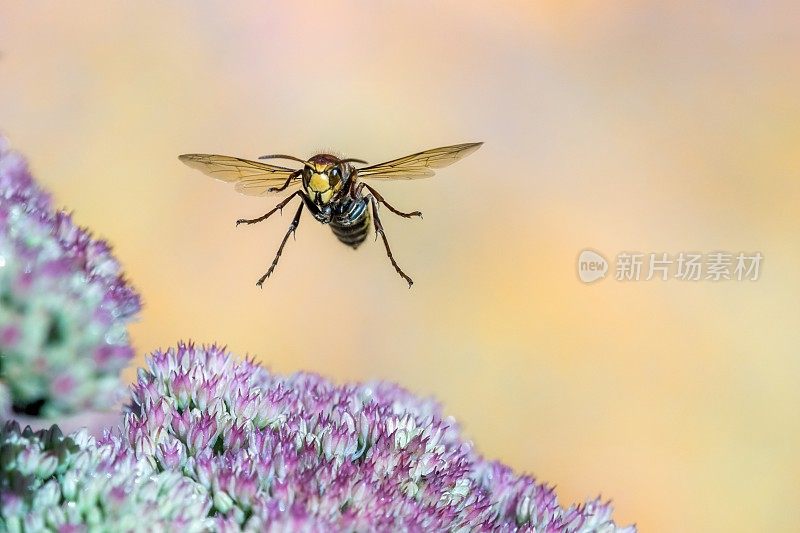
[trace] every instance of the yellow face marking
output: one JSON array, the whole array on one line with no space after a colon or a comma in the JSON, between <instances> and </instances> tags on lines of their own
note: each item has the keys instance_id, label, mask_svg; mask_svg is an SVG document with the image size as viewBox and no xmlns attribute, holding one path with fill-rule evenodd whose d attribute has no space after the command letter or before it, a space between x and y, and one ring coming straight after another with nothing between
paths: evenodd
<instances>
[{"instance_id":1,"label":"yellow face marking","mask_svg":"<svg viewBox=\"0 0 800 533\"><path fill-rule=\"evenodd\" d=\"M342 188L342 181L338 178L332 186L327 170L320 171L317 166L316 172L312 173L308 183L307 189L310 194L310 200L315 201L318 197L322 204L326 204L330 202L335 194Z\"/></svg>"},{"instance_id":2,"label":"yellow face marking","mask_svg":"<svg viewBox=\"0 0 800 533\"><path fill-rule=\"evenodd\" d=\"M309 181L309 189L314 192L319 193L325 192L330 189L330 185L328 177L326 173L313 173Z\"/></svg>"},{"instance_id":3,"label":"yellow face marking","mask_svg":"<svg viewBox=\"0 0 800 533\"><path fill-rule=\"evenodd\" d=\"M322 193L320 193L320 197L323 204L327 204L332 199L334 192L332 189L328 189L328 190Z\"/></svg>"}]
</instances>

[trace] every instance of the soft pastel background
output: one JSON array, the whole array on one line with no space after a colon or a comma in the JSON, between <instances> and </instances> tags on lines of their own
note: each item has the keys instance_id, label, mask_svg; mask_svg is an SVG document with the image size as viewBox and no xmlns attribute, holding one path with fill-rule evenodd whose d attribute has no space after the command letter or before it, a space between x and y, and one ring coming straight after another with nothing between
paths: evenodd
<instances>
[{"instance_id":1,"label":"soft pastel background","mask_svg":"<svg viewBox=\"0 0 800 533\"><path fill-rule=\"evenodd\" d=\"M235 352L252 354L278 372L312 369L339 380L394 379L422 395L436 395L485 454L555 483L565 503L600 494L614 499L620 523L637 522L642 531L796 531L800 525L799 325L800 199L800 14L794 2L600 2L474 3L459 2L343 3L29 2L2 0L0 15L0 127L30 159L35 173L76 218L112 241L147 306L133 333L140 354L183 338L227 342ZM357 253L338 244L327 229L306 217L263 292L253 285L272 258L291 213L254 227L234 228L234 219L262 215L277 199L248 198L178 163L179 152L208 151L254 157L271 151L309 155L324 147L374 162L442 144L485 140L483 149L431 180L385 184L380 189L399 209L422 209L424 221L383 216L398 261L417 281L410 292L388 263L380 243L367 242ZM589 287L576 279L575 259L584 246L613 256L620 251L760 251L766 256L759 282L617 282L610 278Z\"/></svg>"}]
</instances>

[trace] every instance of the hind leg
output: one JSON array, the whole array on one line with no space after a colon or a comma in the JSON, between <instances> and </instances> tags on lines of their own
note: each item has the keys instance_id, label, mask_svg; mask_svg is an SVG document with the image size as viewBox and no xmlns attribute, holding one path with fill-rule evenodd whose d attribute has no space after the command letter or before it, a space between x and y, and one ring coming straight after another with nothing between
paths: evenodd
<instances>
[{"instance_id":1,"label":"hind leg","mask_svg":"<svg viewBox=\"0 0 800 533\"><path fill-rule=\"evenodd\" d=\"M301 203L284 237L273 261L267 272L257 281L257 286L262 287L264 282L271 274L275 268L281 256L284 247L290 234L294 235L299 223L303 208L305 204Z\"/></svg>"},{"instance_id":2,"label":"hind leg","mask_svg":"<svg viewBox=\"0 0 800 533\"><path fill-rule=\"evenodd\" d=\"M391 263L397 272L408 284L410 289L413 284L413 280L407 275L403 271L396 262L394 258L377 211L377 202L375 197L369 194L368 198L372 207L372 212L376 234L376 240L378 234L381 236L385 246L386 251Z\"/></svg>"}]
</instances>

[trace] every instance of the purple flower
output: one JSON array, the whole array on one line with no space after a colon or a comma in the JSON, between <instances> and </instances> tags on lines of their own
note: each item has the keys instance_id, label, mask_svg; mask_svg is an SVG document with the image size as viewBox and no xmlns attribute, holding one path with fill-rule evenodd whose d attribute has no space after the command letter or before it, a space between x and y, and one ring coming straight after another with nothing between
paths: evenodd
<instances>
[{"instance_id":1,"label":"purple flower","mask_svg":"<svg viewBox=\"0 0 800 533\"><path fill-rule=\"evenodd\" d=\"M182 409L188 407L191 397L191 385L188 372L179 371L177 372L173 371L170 377L170 389L171 397L175 400L177 408Z\"/></svg>"},{"instance_id":2,"label":"purple flower","mask_svg":"<svg viewBox=\"0 0 800 533\"><path fill-rule=\"evenodd\" d=\"M49 196L34 182L23 157L9 150L6 140L0 137L0 362L0 386L10 398L11 407L17 414L48 417L91 409L106 408L115 401L119 388L119 374L134 354L125 329L140 309L139 297L122 277L119 265L105 242L96 240L86 231L74 225L69 214L54 209Z\"/></svg>"},{"instance_id":3,"label":"purple flower","mask_svg":"<svg viewBox=\"0 0 800 533\"><path fill-rule=\"evenodd\" d=\"M461 437L453 420L444 418L435 402L421 401L397 386L384 384L338 386L316 375L276 376L250 361L237 362L220 348L181 344L174 349L155 353L133 387L125 431L130 449L136 450L160 440L155 454L163 470L180 472L208 490L215 526L221 530L301 528L396 530L492 529L509 531L526 530L562 532L626 531L612 523L610 505L595 501L567 508L560 507L552 489L497 463L484 461ZM144 421L131 414L142 413Z\"/></svg>"},{"instance_id":4,"label":"purple flower","mask_svg":"<svg viewBox=\"0 0 800 533\"><path fill-rule=\"evenodd\" d=\"M152 456L141 455L129 447L129 443L118 434L108 433L97 441L83 431L64 437L54 425L50 430L34 432L27 428L23 430L13 421L0 428L0 447L4 454L0 469L0 523L7 525L9 531L50 530L66 531L105 530L170 530L207 531L214 522L207 517L212 504L209 492L176 469L159 469L153 465ZM27 470L33 453L38 455L33 473L24 474L20 467L23 460ZM139 434L140 441L149 437Z\"/></svg>"},{"instance_id":5,"label":"purple flower","mask_svg":"<svg viewBox=\"0 0 800 533\"><path fill-rule=\"evenodd\" d=\"M597 500L570 507L561 507L552 488L515 473L501 463L484 461L461 437L453 420L443 418L438 406L390 384L338 386L316 375L275 376L249 361L237 362L220 348L180 344L176 349L155 353L133 387L123 427L96 440L82 432L66 438L56 429L36 433L11 425L0 431L0 517L14 529L99 527L236 531L247 530L395 530L412 531L473 530L578 532L635 531L613 524L610 505ZM264 404L283 415L260 427L254 423ZM203 409L193 399L203 389Z\"/></svg>"},{"instance_id":6,"label":"purple flower","mask_svg":"<svg viewBox=\"0 0 800 533\"><path fill-rule=\"evenodd\" d=\"M169 436L164 438L158 446L156 453L157 458L161 464L163 469L177 469L185 464L186 458L186 450L183 444L175 437Z\"/></svg>"}]
</instances>

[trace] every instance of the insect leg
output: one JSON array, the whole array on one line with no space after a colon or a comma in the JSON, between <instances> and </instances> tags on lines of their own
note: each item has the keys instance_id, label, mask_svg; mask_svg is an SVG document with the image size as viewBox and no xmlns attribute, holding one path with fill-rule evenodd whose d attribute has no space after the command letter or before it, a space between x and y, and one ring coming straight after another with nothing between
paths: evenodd
<instances>
[{"instance_id":1,"label":"insect leg","mask_svg":"<svg viewBox=\"0 0 800 533\"><path fill-rule=\"evenodd\" d=\"M410 218L416 216L422 218L422 214L420 211L416 211L408 213L402 212L398 210L385 201L381 194L379 193L372 187L366 183L362 182L362 186L366 188L375 198L378 202L384 205L392 212L402 217L406 218Z\"/></svg>"},{"instance_id":2,"label":"insect leg","mask_svg":"<svg viewBox=\"0 0 800 533\"><path fill-rule=\"evenodd\" d=\"M289 175L287 179L281 187L271 187L266 191L271 193L276 192L280 192L286 189L290 185L292 181L302 173L302 170L298 170Z\"/></svg>"},{"instance_id":3,"label":"insect leg","mask_svg":"<svg viewBox=\"0 0 800 533\"><path fill-rule=\"evenodd\" d=\"M413 280L403 272L394 259L390 247L377 211L377 205L376 198L370 194L368 197L372 207L372 211L376 234L380 234L383 240L387 254L393 266L400 276L406 280L410 289L413 284Z\"/></svg>"},{"instance_id":4,"label":"insect leg","mask_svg":"<svg viewBox=\"0 0 800 533\"><path fill-rule=\"evenodd\" d=\"M304 205L304 203L300 203L297 211L284 237L273 261L269 269L257 282L257 286L262 287L266 279L271 275L277 264L290 234L294 234L298 226Z\"/></svg>"},{"instance_id":5,"label":"insect leg","mask_svg":"<svg viewBox=\"0 0 800 533\"><path fill-rule=\"evenodd\" d=\"M254 224L265 220L277 211L282 211L282 208L286 206L292 198L302 193L298 190L287 197L282 201L274 208L262 216L254 219L240 219L236 221L236 225L245 224Z\"/></svg>"}]
</instances>

